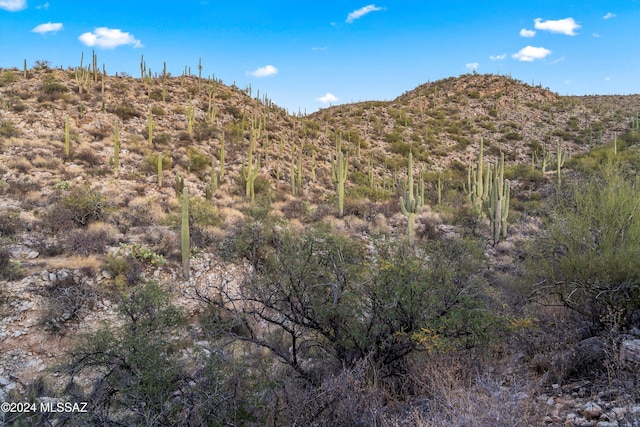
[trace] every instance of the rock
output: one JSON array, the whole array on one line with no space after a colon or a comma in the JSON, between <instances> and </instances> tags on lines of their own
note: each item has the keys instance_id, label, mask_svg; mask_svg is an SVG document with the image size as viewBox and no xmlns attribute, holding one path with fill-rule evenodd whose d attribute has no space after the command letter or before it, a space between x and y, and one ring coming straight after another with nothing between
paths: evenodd
<instances>
[{"instance_id":1,"label":"rock","mask_svg":"<svg viewBox=\"0 0 640 427\"><path fill-rule=\"evenodd\" d=\"M35 251L31 251L27 254L26 258L29 259L34 259L38 257L39 256L39 252Z\"/></svg>"},{"instance_id":2,"label":"rock","mask_svg":"<svg viewBox=\"0 0 640 427\"><path fill-rule=\"evenodd\" d=\"M599 421L596 425L596 427L619 427L619 425L618 421Z\"/></svg>"},{"instance_id":3,"label":"rock","mask_svg":"<svg viewBox=\"0 0 640 427\"><path fill-rule=\"evenodd\" d=\"M57 281L57 277L55 273L51 272L50 274L49 272L49 281L53 282Z\"/></svg>"},{"instance_id":4,"label":"rock","mask_svg":"<svg viewBox=\"0 0 640 427\"><path fill-rule=\"evenodd\" d=\"M4 377L1 377L0 375L0 387L3 387L9 384L10 382L10 380Z\"/></svg>"},{"instance_id":5,"label":"rock","mask_svg":"<svg viewBox=\"0 0 640 427\"><path fill-rule=\"evenodd\" d=\"M640 339L636 340L629 340L621 342L620 353L620 357L621 363L630 369L637 370L640 368Z\"/></svg>"},{"instance_id":6,"label":"rock","mask_svg":"<svg viewBox=\"0 0 640 427\"><path fill-rule=\"evenodd\" d=\"M623 407L616 407L612 409L612 412L616 419L620 420L621 419L625 416L627 412L627 408Z\"/></svg>"},{"instance_id":7,"label":"rock","mask_svg":"<svg viewBox=\"0 0 640 427\"><path fill-rule=\"evenodd\" d=\"M603 413L602 409L597 403L593 402L587 402L583 407L582 415L586 418L590 419L599 418Z\"/></svg>"}]
</instances>

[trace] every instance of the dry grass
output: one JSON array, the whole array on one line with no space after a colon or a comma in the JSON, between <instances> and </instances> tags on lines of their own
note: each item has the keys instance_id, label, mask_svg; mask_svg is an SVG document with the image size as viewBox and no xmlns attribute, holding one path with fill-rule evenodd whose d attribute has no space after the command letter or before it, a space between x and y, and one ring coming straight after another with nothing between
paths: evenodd
<instances>
[{"instance_id":1,"label":"dry grass","mask_svg":"<svg viewBox=\"0 0 640 427\"><path fill-rule=\"evenodd\" d=\"M413 411L414 426L439 427L443 426L458 427L470 426L487 427L509 427L537 425L544 416L543 409L538 406L534 398L537 392L535 382L531 379L513 374L506 374L487 366L470 366L469 360L450 356L423 357L419 359L414 358L411 370L422 394L428 398L428 411Z\"/></svg>"},{"instance_id":2,"label":"dry grass","mask_svg":"<svg viewBox=\"0 0 640 427\"><path fill-rule=\"evenodd\" d=\"M102 257L100 257L93 255L87 256L74 256L56 257L45 259L45 265L44 269L51 270L66 268L71 270L82 269L90 269L94 271L99 271L103 263Z\"/></svg>"}]
</instances>

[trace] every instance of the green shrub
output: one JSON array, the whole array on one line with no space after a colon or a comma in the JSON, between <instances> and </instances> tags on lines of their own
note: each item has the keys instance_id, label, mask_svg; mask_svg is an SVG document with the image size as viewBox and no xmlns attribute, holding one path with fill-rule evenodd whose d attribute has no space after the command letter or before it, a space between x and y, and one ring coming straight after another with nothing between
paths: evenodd
<instances>
[{"instance_id":1,"label":"green shrub","mask_svg":"<svg viewBox=\"0 0 640 427\"><path fill-rule=\"evenodd\" d=\"M536 268L541 274L536 280L536 291L553 295L563 304L588 318L596 329L602 328L605 315L612 313L620 313L622 327L629 327L640 314L640 265L637 260L640 249L640 189L634 182L634 177L626 178L620 170L620 164L609 162L589 178L588 182L572 186L557 199L557 205L551 211L548 240L541 242L538 248L539 256L535 258Z\"/></svg>"},{"instance_id":2,"label":"green shrub","mask_svg":"<svg viewBox=\"0 0 640 427\"><path fill-rule=\"evenodd\" d=\"M322 381L322 367L334 365L352 367L364 359L384 375L392 375L401 371L405 357L417 349L444 350L472 347L491 340L501 321L491 310L482 293L483 281L477 273L480 269L481 249L472 242L458 241L441 243L435 242L417 251L407 245L385 237L375 239L371 257L367 257L360 242L317 228L300 234L286 231L274 232L273 227L257 221L244 227L237 240L237 246L259 274L250 277L243 285L243 297L253 302L251 309L241 308L235 296L223 292L222 298L209 302L226 313L228 332L242 323L246 340L269 350L297 375L314 385ZM264 321L274 328L269 333L252 327ZM229 337L238 336L237 328Z\"/></svg>"},{"instance_id":3,"label":"green shrub","mask_svg":"<svg viewBox=\"0 0 640 427\"><path fill-rule=\"evenodd\" d=\"M20 265L19 261L11 259L11 253L4 247L0 247L0 279L11 281L19 280L23 278L26 273L24 269Z\"/></svg>"},{"instance_id":4,"label":"green shrub","mask_svg":"<svg viewBox=\"0 0 640 427\"><path fill-rule=\"evenodd\" d=\"M2 121L2 123L0 123L0 136L7 138L15 137L20 135L20 131L14 126L12 122L8 121Z\"/></svg>"},{"instance_id":5,"label":"green shrub","mask_svg":"<svg viewBox=\"0 0 640 427\"><path fill-rule=\"evenodd\" d=\"M196 172L202 170L208 166L211 162L210 157L196 148L194 147L188 147L187 152L188 164L189 168L192 172Z\"/></svg>"},{"instance_id":6,"label":"green shrub","mask_svg":"<svg viewBox=\"0 0 640 427\"><path fill-rule=\"evenodd\" d=\"M85 374L94 380L90 392L75 397L88 402L93 409L79 416L83 425L108 424L116 423L130 425L176 425L183 421L182 412L183 403L171 406L171 396L182 395L181 391L186 384L186 377L179 359L180 352L178 328L184 323L182 313L170 304L168 292L154 282L131 288L119 302L120 312L124 324L119 326L105 324L98 331L81 335L77 346L73 351L68 365L69 371L76 375Z\"/></svg>"},{"instance_id":7,"label":"green shrub","mask_svg":"<svg viewBox=\"0 0 640 427\"><path fill-rule=\"evenodd\" d=\"M41 89L42 92L48 95L56 94L60 94L68 92L69 90L65 85L56 79L53 75L48 74L44 77Z\"/></svg>"},{"instance_id":8,"label":"green shrub","mask_svg":"<svg viewBox=\"0 0 640 427\"><path fill-rule=\"evenodd\" d=\"M127 103L123 103L123 104L112 107L107 110L111 113L114 114L124 121L128 120L135 117L141 117L141 113L135 109L133 105Z\"/></svg>"}]
</instances>

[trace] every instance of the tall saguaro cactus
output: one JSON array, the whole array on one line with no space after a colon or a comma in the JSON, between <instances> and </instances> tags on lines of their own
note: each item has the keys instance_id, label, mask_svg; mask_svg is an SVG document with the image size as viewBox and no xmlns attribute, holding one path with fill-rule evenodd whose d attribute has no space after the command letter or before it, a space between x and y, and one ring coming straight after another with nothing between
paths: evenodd
<instances>
[{"instance_id":1,"label":"tall saguaro cactus","mask_svg":"<svg viewBox=\"0 0 640 427\"><path fill-rule=\"evenodd\" d=\"M253 201L255 200L255 181L257 177L260 166L260 158L258 156L254 166L254 154L256 139L256 129L252 126L250 133L250 139L247 163L245 167L244 166L242 171L245 181L245 196Z\"/></svg>"},{"instance_id":2,"label":"tall saguaro cactus","mask_svg":"<svg viewBox=\"0 0 640 427\"><path fill-rule=\"evenodd\" d=\"M408 166L408 179L407 198L406 202L402 196L400 198L400 207L402 212L408 219L408 232L409 244L413 245L415 238L414 224L415 222L415 215L423 204L422 195L414 196L413 163L412 153L409 153Z\"/></svg>"},{"instance_id":3,"label":"tall saguaro cactus","mask_svg":"<svg viewBox=\"0 0 640 427\"><path fill-rule=\"evenodd\" d=\"M481 139L477 162L474 168L470 164L468 168L467 185L464 189L478 215L481 215L482 211L483 203L488 200L489 186L491 178L491 172L489 168L485 168L483 157L483 140Z\"/></svg>"},{"instance_id":4,"label":"tall saguaro cactus","mask_svg":"<svg viewBox=\"0 0 640 427\"><path fill-rule=\"evenodd\" d=\"M492 181L490 200L488 211L493 237L494 244L498 243L501 238L506 238L507 228L507 220L509 211L510 193L510 181L504 178L504 153L501 153L499 162L496 168L495 175Z\"/></svg>"},{"instance_id":5,"label":"tall saguaro cactus","mask_svg":"<svg viewBox=\"0 0 640 427\"><path fill-rule=\"evenodd\" d=\"M183 275L185 279L189 279L190 244L189 243L190 239L189 230L189 209L188 190L185 186L182 191L181 210L181 249L182 261Z\"/></svg>"},{"instance_id":6,"label":"tall saguaro cactus","mask_svg":"<svg viewBox=\"0 0 640 427\"><path fill-rule=\"evenodd\" d=\"M150 109L148 116L148 140L149 146L152 146L153 140L153 132L155 128L155 126L153 120L153 114L151 110Z\"/></svg>"},{"instance_id":7,"label":"tall saguaro cactus","mask_svg":"<svg viewBox=\"0 0 640 427\"><path fill-rule=\"evenodd\" d=\"M334 183L336 183L336 188L338 199L339 216L342 217L344 212L344 195L345 183L347 178L348 172L348 161L343 155L342 151L338 151L337 158L332 160L332 178Z\"/></svg>"},{"instance_id":8,"label":"tall saguaro cactus","mask_svg":"<svg viewBox=\"0 0 640 427\"><path fill-rule=\"evenodd\" d=\"M561 169L564 164L564 163L566 156L566 150L563 149L562 143L558 139L556 150L556 157L557 179L557 184L559 188L561 184Z\"/></svg>"}]
</instances>

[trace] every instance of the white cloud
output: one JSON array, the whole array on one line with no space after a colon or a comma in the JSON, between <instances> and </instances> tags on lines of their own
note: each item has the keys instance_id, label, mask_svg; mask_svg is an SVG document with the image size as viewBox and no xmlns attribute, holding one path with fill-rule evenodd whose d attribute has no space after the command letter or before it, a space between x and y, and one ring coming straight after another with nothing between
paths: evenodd
<instances>
[{"instance_id":1,"label":"white cloud","mask_svg":"<svg viewBox=\"0 0 640 427\"><path fill-rule=\"evenodd\" d=\"M609 77L605 77L604 79L605 81L609 81L612 79Z\"/></svg>"},{"instance_id":2,"label":"white cloud","mask_svg":"<svg viewBox=\"0 0 640 427\"><path fill-rule=\"evenodd\" d=\"M551 50L541 47L526 46L516 53L512 55L512 57L521 61L531 62L537 59L542 59L551 54Z\"/></svg>"},{"instance_id":3,"label":"white cloud","mask_svg":"<svg viewBox=\"0 0 640 427\"><path fill-rule=\"evenodd\" d=\"M49 3L47 2L42 5L36 6L36 9L43 9L47 10L49 7Z\"/></svg>"},{"instance_id":4,"label":"white cloud","mask_svg":"<svg viewBox=\"0 0 640 427\"><path fill-rule=\"evenodd\" d=\"M551 62L551 64L556 64L564 61L565 60L565 56L564 55L559 58Z\"/></svg>"},{"instance_id":5,"label":"white cloud","mask_svg":"<svg viewBox=\"0 0 640 427\"><path fill-rule=\"evenodd\" d=\"M616 17L617 15L611 12L607 12L607 14L603 16L603 19L610 19Z\"/></svg>"},{"instance_id":6,"label":"white cloud","mask_svg":"<svg viewBox=\"0 0 640 427\"><path fill-rule=\"evenodd\" d=\"M332 94L328 92L323 96L315 99L318 101L324 104L335 102L339 99L338 98Z\"/></svg>"},{"instance_id":7,"label":"white cloud","mask_svg":"<svg viewBox=\"0 0 640 427\"><path fill-rule=\"evenodd\" d=\"M601 37L599 33L595 32L591 35L595 38L597 38Z\"/></svg>"},{"instance_id":8,"label":"white cloud","mask_svg":"<svg viewBox=\"0 0 640 427\"><path fill-rule=\"evenodd\" d=\"M522 37L530 38L535 36L536 32L537 31L532 30L524 29L525 28L521 29L519 35Z\"/></svg>"},{"instance_id":9,"label":"white cloud","mask_svg":"<svg viewBox=\"0 0 640 427\"><path fill-rule=\"evenodd\" d=\"M328 49L326 46L322 46L324 47L314 47L313 46L312 51L324 51Z\"/></svg>"},{"instance_id":10,"label":"white cloud","mask_svg":"<svg viewBox=\"0 0 640 427\"><path fill-rule=\"evenodd\" d=\"M468 69L475 71L479 67L479 63L477 62L473 62L471 63L464 64L466 65L464 66Z\"/></svg>"},{"instance_id":11,"label":"white cloud","mask_svg":"<svg viewBox=\"0 0 640 427\"><path fill-rule=\"evenodd\" d=\"M86 32L79 36L79 40L87 46L97 46L103 48L112 49L122 45L133 45L134 48L139 48L143 47L142 43L129 33L127 32L123 32L119 29L112 29L105 27L99 27L94 30L94 32Z\"/></svg>"},{"instance_id":12,"label":"white cloud","mask_svg":"<svg viewBox=\"0 0 640 427\"><path fill-rule=\"evenodd\" d=\"M257 68L257 69L251 72L247 72L248 75L252 75L252 76L260 78L261 77L265 77L277 74L278 73L278 69L272 65L265 65L267 66Z\"/></svg>"},{"instance_id":13,"label":"white cloud","mask_svg":"<svg viewBox=\"0 0 640 427\"><path fill-rule=\"evenodd\" d=\"M576 23L572 17L558 20L551 20L543 21L539 18L534 19L535 27L536 29L549 31L553 33L556 33L574 36L577 34L573 31L582 27Z\"/></svg>"},{"instance_id":14,"label":"white cloud","mask_svg":"<svg viewBox=\"0 0 640 427\"><path fill-rule=\"evenodd\" d=\"M506 58L507 54L505 53L497 55L492 55L489 57L490 59L495 61L496 60L502 60Z\"/></svg>"},{"instance_id":15,"label":"white cloud","mask_svg":"<svg viewBox=\"0 0 640 427\"><path fill-rule=\"evenodd\" d=\"M26 0L0 0L0 9L2 9L13 12L18 11L19 11L26 8L27 4Z\"/></svg>"},{"instance_id":16,"label":"white cloud","mask_svg":"<svg viewBox=\"0 0 640 427\"><path fill-rule=\"evenodd\" d=\"M370 4L359 9L355 10L349 14L345 22L347 23L351 23L365 15L372 12L382 10L382 7L378 7L373 4Z\"/></svg>"},{"instance_id":17,"label":"white cloud","mask_svg":"<svg viewBox=\"0 0 640 427\"><path fill-rule=\"evenodd\" d=\"M63 24L61 23L52 23L51 22L47 23L38 25L30 31L37 33L44 34L49 32L53 32L54 33L58 31L63 29Z\"/></svg>"}]
</instances>

